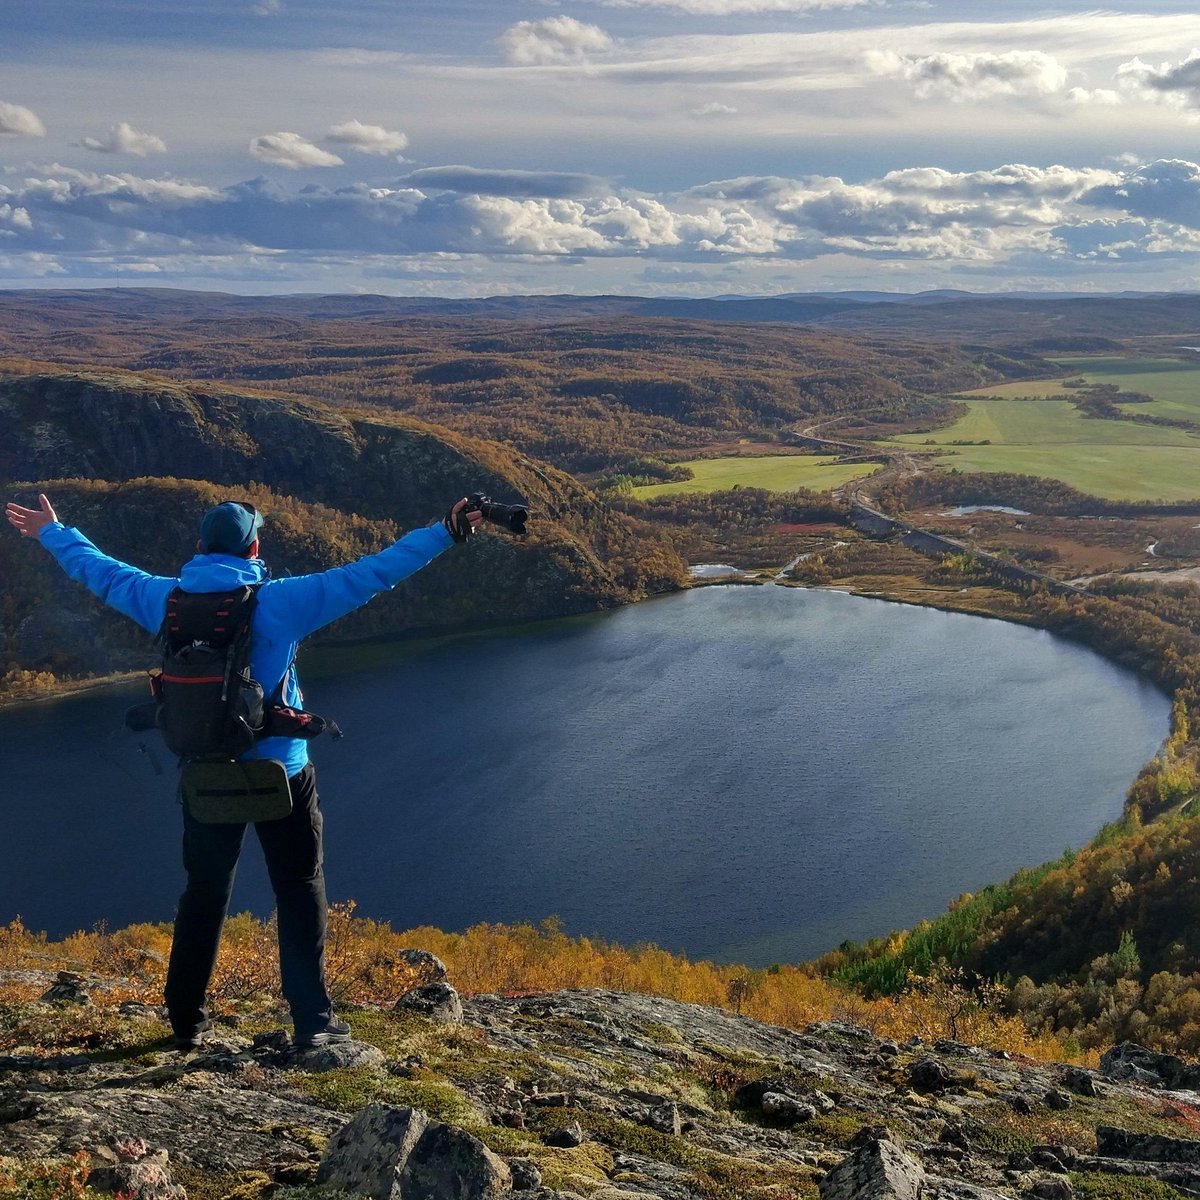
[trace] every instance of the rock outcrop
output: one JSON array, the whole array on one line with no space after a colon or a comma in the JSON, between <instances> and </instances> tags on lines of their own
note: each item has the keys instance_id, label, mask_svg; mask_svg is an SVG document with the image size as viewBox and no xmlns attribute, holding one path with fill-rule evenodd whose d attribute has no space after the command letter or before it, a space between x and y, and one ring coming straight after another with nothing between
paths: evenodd
<instances>
[{"instance_id":1,"label":"rock outcrop","mask_svg":"<svg viewBox=\"0 0 1200 1200\"><path fill-rule=\"evenodd\" d=\"M639 995L589 989L519 997L477 996L462 1002L463 1023L450 1025L408 1007L349 1010L359 1040L302 1053L258 1016L187 1057L172 1051L157 1008L108 1004L119 1025L118 1044L45 1054L30 1045L0 1059L0 1155L30 1162L87 1152L95 1187L148 1200L182 1200L183 1189L246 1200L288 1200L290 1188L318 1184L387 1200L563 1200L587 1195L592 1200L800 1200L820 1192L823 1200L1071 1200L1073 1195L1112 1196L1116 1179L1156 1181L1187 1195L1200 1195L1200 1096L1162 1087L1163 1079L1186 1080L1192 1067L1160 1063L1130 1048L1106 1061L1105 1073L1034 1062L955 1043L890 1042L845 1021L820 1024L799 1031L770 1026L721 1010ZM65 998L35 1005L38 1021L82 1011ZM84 984L103 1009L106 989L90 978ZM1131 1063L1157 1086L1120 1075Z\"/></svg>"}]
</instances>

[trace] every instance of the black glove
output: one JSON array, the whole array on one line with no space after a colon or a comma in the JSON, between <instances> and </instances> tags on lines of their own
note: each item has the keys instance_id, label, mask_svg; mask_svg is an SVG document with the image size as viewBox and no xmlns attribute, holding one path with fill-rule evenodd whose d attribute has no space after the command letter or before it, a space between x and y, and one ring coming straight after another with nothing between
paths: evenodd
<instances>
[{"instance_id":1,"label":"black glove","mask_svg":"<svg viewBox=\"0 0 1200 1200\"><path fill-rule=\"evenodd\" d=\"M455 543L463 543L475 532L467 517L467 509L464 501L462 508L456 513L453 506L441 521L443 525Z\"/></svg>"}]
</instances>

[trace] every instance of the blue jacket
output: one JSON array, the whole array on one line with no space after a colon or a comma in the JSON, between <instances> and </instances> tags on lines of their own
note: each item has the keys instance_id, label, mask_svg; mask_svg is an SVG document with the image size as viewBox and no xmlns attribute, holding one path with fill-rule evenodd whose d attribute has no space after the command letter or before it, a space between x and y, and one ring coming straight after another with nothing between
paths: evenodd
<instances>
[{"instance_id":1,"label":"blue jacket","mask_svg":"<svg viewBox=\"0 0 1200 1200\"><path fill-rule=\"evenodd\" d=\"M441 523L412 531L385 550L323 573L271 580L263 562L221 554L197 554L183 566L177 578L154 576L106 555L77 530L55 522L41 530L40 539L70 577L86 585L102 602L127 616L154 634L161 628L168 594L177 586L189 592L211 592L245 584L260 584L249 653L251 672L270 697L292 662L299 642L309 634L357 608L419 570L454 543ZM292 776L308 763L307 742L292 738L266 738L245 757L278 759ZM284 703L302 709L300 689L293 669L285 682Z\"/></svg>"}]
</instances>

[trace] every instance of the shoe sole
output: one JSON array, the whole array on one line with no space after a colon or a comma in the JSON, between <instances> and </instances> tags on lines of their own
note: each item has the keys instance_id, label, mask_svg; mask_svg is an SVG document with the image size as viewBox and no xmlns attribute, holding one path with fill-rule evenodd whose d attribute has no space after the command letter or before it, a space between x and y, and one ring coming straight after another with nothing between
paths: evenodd
<instances>
[{"instance_id":1,"label":"shoe sole","mask_svg":"<svg viewBox=\"0 0 1200 1200\"><path fill-rule=\"evenodd\" d=\"M300 1049L318 1048L333 1044L344 1044L352 1040L352 1034L333 1034L317 1035L312 1038L295 1042L295 1048Z\"/></svg>"}]
</instances>

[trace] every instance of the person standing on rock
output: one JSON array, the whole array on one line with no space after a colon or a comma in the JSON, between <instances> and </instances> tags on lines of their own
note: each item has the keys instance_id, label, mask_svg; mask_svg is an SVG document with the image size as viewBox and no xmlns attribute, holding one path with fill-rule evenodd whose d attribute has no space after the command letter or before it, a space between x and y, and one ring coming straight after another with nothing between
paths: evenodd
<instances>
[{"instance_id":1,"label":"person standing on rock","mask_svg":"<svg viewBox=\"0 0 1200 1200\"><path fill-rule=\"evenodd\" d=\"M203 514L195 556L183 566L177 578L151 575L102 553L78 530L61 524L46 495L39 495L37 510L8 503L6 517L21 535L38 539L70 577L86 585L100 600L155 634L161 630L171 593L214 593L251 586L258 589L248 646L250 672L268 695L278 694L285 705L302 712L303 704L293 662L301 639L394 587L454 544L467 541L483 518L460 499L441 520L407 534L385 550L323 573L273 580L259 556L262 516L248 502L224 501ZM277 904L282 991L291 1010L297 1047L349 1040L350 1027L335 1016L325 980L327 901L323 869L323 821L305 738L267 736L242 757L279 761L286 770L292 812L281 819L255 822ZM212 1030L206 1000L246 827L246 823L201 823L184 804L183 858L188 882L179 902L164 995L178 1050L196 1049Z\"/></svg>"}]
</instances>

